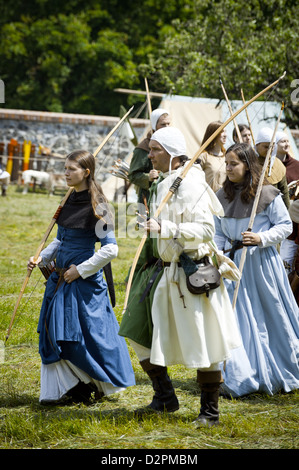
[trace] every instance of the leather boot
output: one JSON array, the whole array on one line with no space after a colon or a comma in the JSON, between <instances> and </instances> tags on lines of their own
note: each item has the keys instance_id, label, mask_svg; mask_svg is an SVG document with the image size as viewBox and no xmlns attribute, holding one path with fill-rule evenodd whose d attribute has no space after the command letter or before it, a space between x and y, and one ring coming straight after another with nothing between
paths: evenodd
<instances>
[{"instance_id":1,"label":"leather boot","mask_svg":"<svg viewBox=\"0 0 299 470\"><path fill-rule=\"evenodd\" d=\"M163 367L158 365L151 364L149 359L140 362L140 364L143 369L147 374L151 380L153 388L155 393L152 402L146 408L147 411L165 412L173 412L179 409L179 403L174 390L171 380L168 375L167 371L167 367Z\"/></svg>"},{"instance_id":2,"label":"leather boot","mask_svg":"<svg viewBox=\"0 0 299 470\"><path fill-rule=\"evenodd\" d=\"M93 392L96 398L98 399L97 387L94 384L90 383L86 383L79 381L79 382L76 386L69 390L66 394L70 398L73 403L86 403L90 402L92 395Z\"/></svg>"},{"instance_id":3,"label":"leather boot","mask_svg":"<svg viewBox=\"0 0 299 470\"><path fill-rule=\"evenodd\" d=\"M203 372L199 370L197 372L197 381L201 389L201 407L199 415L193 423L198 426L204 425L205 426L213 426L219 424L219 412L218 408L219 392L220 386L223 381L221 371L213 371Z\"/></svg>"}]
</instances>

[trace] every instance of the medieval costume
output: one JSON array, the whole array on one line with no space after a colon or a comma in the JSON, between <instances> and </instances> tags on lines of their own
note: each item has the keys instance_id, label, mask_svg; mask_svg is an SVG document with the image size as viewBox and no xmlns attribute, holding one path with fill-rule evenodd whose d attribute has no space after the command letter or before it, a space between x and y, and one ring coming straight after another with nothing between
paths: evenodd
<instances>
[{"instance_id":1,"label":"medieval costume","mask_svg":"<svg viewBox=\"0 0 299 470\"><path fill-rule=\"evenodd\" d=\"M287 184L299 180L299 161L294 158L287 152L286 152L283 157L279 156L276 158L279 158L282 162L286 169L286 174ZM281 131L276 132L276 146L283 139L288 139L288 135Z\"/></svg>"},{"instance_id":2,"label":"medieval costume","mask_svg":"<svg viewBox=\"0 0 299 470\"><path fill-rule=\"evenodd\" d=\"M72 193L59 215L57 236L41 254L43 266L56 259L56 268L47 281L38 327L39 337L39 351L42 358L40 403L54 403L69 395L74 399L89 398L92 391L105 395L119 391L135 383L134 376L126 343L118 334L119 327L108 296L107 284L103 277L103 269L117 254L118 249L113 232L98 238L96 224L98 220L93 213L88 190ZM72 264L76 264L80 277L69 284L63 281L63 271ZM101 242L101 248L95 252L95 242Z\"/></svg>"},{"instance_id":3,"label":"medieval costume","mask_svg":"<svg viewBox=\"0 0 299 470\"><path fill-rule=\"evenodd\" d=\"M289 193L287 183L286 173L286 169L282 162L276 157L276 144L274 144L271 155L266 174L267 181L272 185L279 189L282 195L283 200L287 208L288 208L290 204ZM272 140L273 130L270 128L265 127L265 128L260 129L255 141L255 149L257 153L259 161L262 167L264 163L266 155L261 155L259 148L259 144L265 143L270 144Z\"/></svg>"},{"instance_id":4,"label":"medieval costume","mask_svg":"<svg viewBox=\"0 0 299 470\"><path fill-rule=\"evenodd\" d=\"M223 153L220 155L214 155L207 152L203 152L200 156L200 163L205 173L206 180L214 192L217 192L222 186L226 178L225 163L225 154Z\"/></svg>"},{"instance_id":5,"label":"medieval costume","mask_svg":"<svg viewBox=\"0 0 299 470\"><path fill-rule=\"evenodd\" d=\"M206 181L215 193L222 187L226 177L225 164L225 155L226 131L224 128L207 146L205 152L202 153L198 159L205 174ZM213 121L208 124L202 140L202 145L206 142L222 124L220 121Z\"/></svg>"},{"instance_id":6,"label":"medieval costume","mask_svg":"<svg viewBox=\"0 0 299 470\"><path fill-rule=\"evenodd\" d=\"M292 233L285 242L293 243L289 246L288 250L284 250L283 254L281 253L282 258L283 258L288 275L292 290L296 299L298 306L299 304L299 199L293 200L290 206L289 211L290 216L293 223L293 231Z\"/></svg>"},{"instance_id":7,"label":"medieval costume","mask_svg":"<svg viewBox=\"0 0 299 470\"><path fill-rule=\"evenodd\" d=\"M149 148L148 144L152 133L151 130L147 135L136 147L133 152L133 154L128 175L129 181L135 185L137 194L137 201L140 203L145 204L147 201L149 193L150 182L149 179L149 173L152 168L152 164L148 158Z\"/></svg>"},{"instance_id":8,"label":"medieval costume","mask_svg":"<svg viewBox=\"0 0 299 470\"><path fill-rule=\"evenodd\" d=\"M10 173L2 169L2 165L0 162L0 184L2 191L2 196L6 196L8 187L10 182Z\"/></svg>"},{"instance_id":9,"label":"medieval costume","mask_svg":"<svg viewBox=\"0 0 299 470\"><path fill-rule=\"evenodd\" d=\"M271 395L281 390L288 392L299 387L299 311L290 287L282 261L275 246L289 235L292 229L292 224L287 210L278 190L270 185L263 187L252 230L260 236L261 242L258 246L248 246L236 303L235 311L243 343L241 347L232 351L232 356L226 363L225 371L223 372L224 382L222 386L225 394L236 397L256 392L265 392ZM249 223L253 202L246 203L241 200L242 186L235 184L235 197L229 202L223 187L217 194L225 212L224 217L215 217L216 233L215 240L219 249L230 253L235 263L239 266L242 250L242 233L246 232ZM225 279L225 282L232 301L236 283Z\"/></svg>"},{"instance_id":10,"label":"medieval costume","mask_svg":"<svg viewBox=\"0 0 299 470\"><path fill-rule=\"evenodd\" d=\"M237 279L239 273L234 264L227 258L219 254L213 242L214 228L213 214L222 214L222 209L214 193L206 183L203 171L199 165L194 165L184 178L173 196L162 210L158 220L161 230L156 237L152 234L144 248L149 260L154 259L152 269L142 266L135 277L136 283L132 285L132 290L119 332L130 339L141 365L152 381L155 394L152 403L148 406L157 411L176 411L179 406L171 381L167 373L167 365L182 364L189 368L197 369L198 379L202 392L202 406L200 419L218 423L218 395L221 378L219 363L229 358L232 350L240 345L240 337L228 295L221 279L220 286L206 294L196 295L190 293L186 285L186 275L179 258L184 253L197 262L205 256L217 264L222 275ZM170 127L156 131L151 140L160 142L170 156L170 161L185 152L184 140L178 129ZM173 183L184 168L180 166L177 170L163 173L152 197L151 214L154 214ZM149 325L149 330L141 334L139 328L143 321L144 329ZM147 301L147 309L143 308L144 297ZM142 274L146 272L143 277L145 284L141 286ZM147 289L153 284L152 290ZM138 317L142 312L143 318Z\"/></svg>"}]
</instances>

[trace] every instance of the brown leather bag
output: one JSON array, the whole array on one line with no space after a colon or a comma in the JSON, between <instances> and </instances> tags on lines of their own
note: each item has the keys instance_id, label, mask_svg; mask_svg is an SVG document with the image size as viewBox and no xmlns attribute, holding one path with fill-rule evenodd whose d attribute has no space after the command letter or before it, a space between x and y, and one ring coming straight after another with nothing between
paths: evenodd
<instances>
[{"instance_id":1,"label":"brown leather bag","mask_svg":"<svg viewBox=\"0 0 299 470\"><path fill-rule=\"evenodd\" d=\"M214 265L210 263L208 256L206 256L195 262L191 259L192 264L196 264L196 271L190 274L185 269L186 277L186 284L189 291L193 294L197 295L204 294L208 297L211 290L215 289L220 286L220 280L221 276L218 270ZM180 257L181 262L182 264L182 257ZM184 253L186 260L186 253Z\"/></svg>"}]
</instances>

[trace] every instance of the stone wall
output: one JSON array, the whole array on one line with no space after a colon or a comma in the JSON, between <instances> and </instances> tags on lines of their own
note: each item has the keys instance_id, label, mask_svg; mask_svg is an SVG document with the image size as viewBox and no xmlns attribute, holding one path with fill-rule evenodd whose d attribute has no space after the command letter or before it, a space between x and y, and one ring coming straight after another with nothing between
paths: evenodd
<instances>
[{"instance_id":1,"label":"stone wall","mask_svg":"<svg viewBox=\"0 0 299 470\"><path fill-rule=\"evenodd\" d=\"M6 168L9 154L13 159L12 181L16 181L20 172L24 167L23 159L25 146L30 142L30 155L29 164L31 169L44 170L49 170L49 165L52 166L52 170L57 173L63 172L65 155L76 149L83 148L93 153L98 147L106 136L119 121L119 117L113 117L73 114L31 111L0 109L0 157L2 161L2 169ZM126 127L122 125L108 141L97 157L98 170L98 177L101 182L105 181L110 174L109 170L117 158L125 159L134 147L124 131ZM139 119L129 119L139 141L149 124L149 120Z\"/></svg>"}]
</instances>

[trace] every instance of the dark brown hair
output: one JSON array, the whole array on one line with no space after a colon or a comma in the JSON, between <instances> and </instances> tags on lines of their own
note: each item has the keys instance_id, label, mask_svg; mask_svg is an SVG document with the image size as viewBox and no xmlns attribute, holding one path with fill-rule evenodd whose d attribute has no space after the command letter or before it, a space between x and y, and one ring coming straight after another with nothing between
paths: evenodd
<instances>
[{"instance_id":1,"label":"dark brown hair","mask_svg":"<svg viewBox=\"0 0 299 470\"><path fill-rule=\"evenodd\" d=\"M209 123L206 129L202 142L203 145L208 139L222 124L223 123L219 121L216 121ZM208 152L212 150L213 150L214 146L215 146L215 142L218 136L216 136L210 143L206 148L207 153ZM222 145L222 152L225 153L225 149Z\"/></svg>"},{"instance_id":2,"label":"dark brown hair","mask_svg":"<svg viewBox=\"0 0 299 470\"><path fill-rule=\"evenodd\" d=\"M96 161L94 155L89 152L85 150L76 150L67 155L66 159L73 161L80 165L83 170L89 169L90 172L86 180L88 185L88 190L90 194L91 198L91 202L94 213L97 218L102 218L103 214L99 214L99 209L97 210L98 206L104 203L106 206L108 202L106 198L100 185L96 182L95 177Z\"/></svg>"},{"instance_id":3,"label":"dark brown hair","mask_svg":"<svg viewBox=\"0 0 299 470\"><path fill-rule=\"evenodd\" d=\"M227 149L226 156L231 152L235 153L242 162L246 164L247 168L242 185L241 198L242 202L248 202L255 197L261 174L262 168L258 160L258 158L253 148L249 144L243 143L236 143ZM227 177L223 185L223 188L230 202L233 200L235 196L236 184L230 181L228 177ZM263 184L269 184L265 178Z\"/></svg>"}]
</instances>

